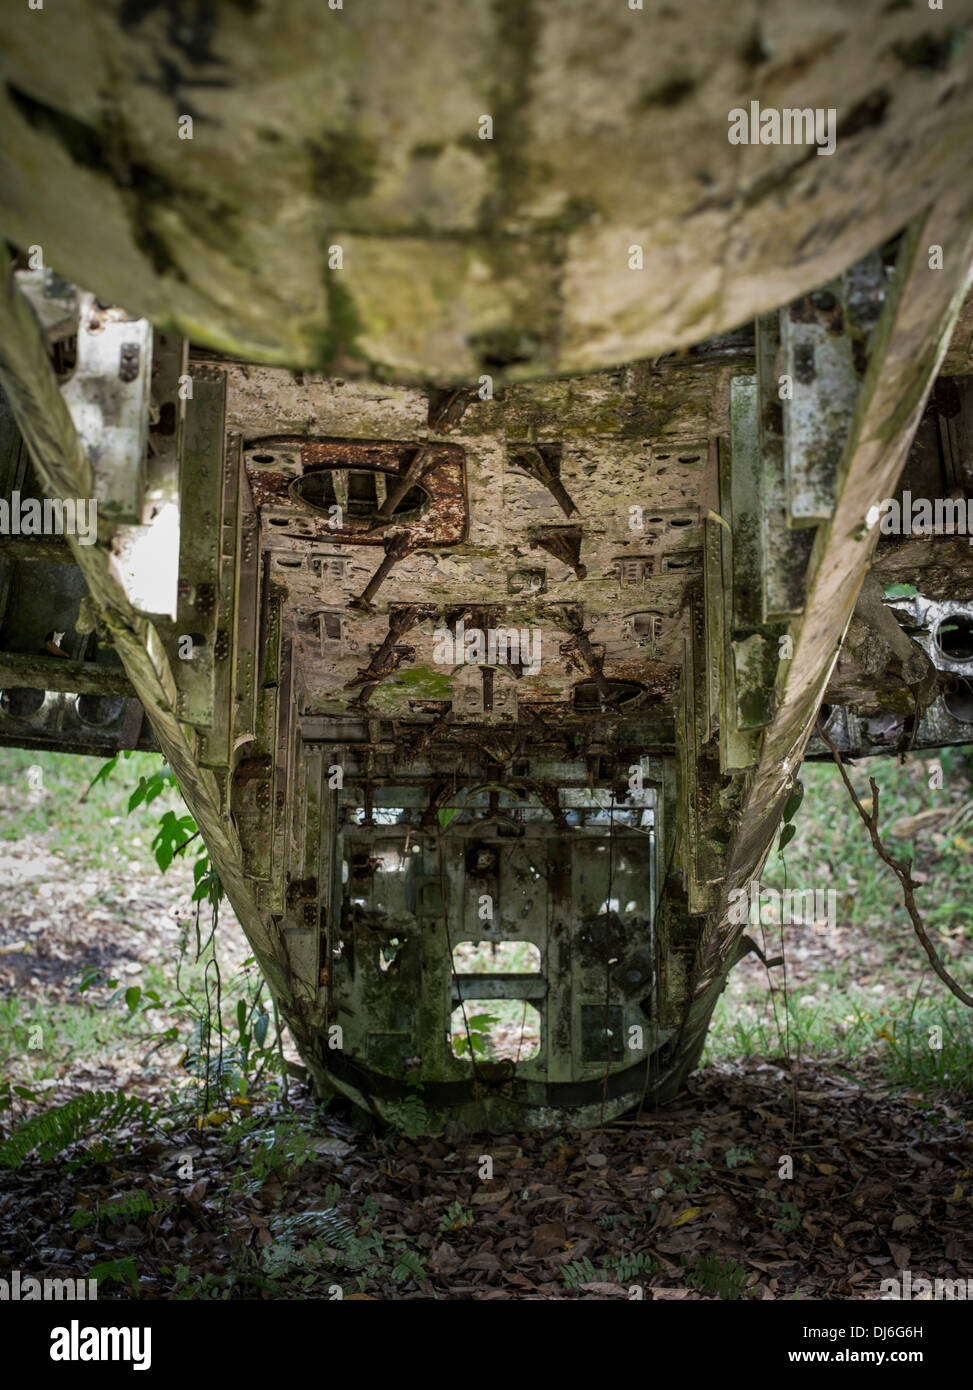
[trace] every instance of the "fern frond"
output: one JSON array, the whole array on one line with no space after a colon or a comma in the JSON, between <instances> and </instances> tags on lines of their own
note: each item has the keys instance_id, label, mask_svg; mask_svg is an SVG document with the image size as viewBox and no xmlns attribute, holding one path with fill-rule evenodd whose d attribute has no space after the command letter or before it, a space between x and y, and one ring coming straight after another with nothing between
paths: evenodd
<instances>
[{"instance_id":1,"label":"fern frond","mask_svg":"<svg viewBox=\"0 0 973 1390\"><path fill-rule=\"evenodd\" d=\"M22 1122L0 1146L0 1167L15 1169L20 1167L29 1154L37 1148L39 1161L46 1161L85 1137L92 1123L97 1122L99 1131L103 1134L128 1123L148 1124L152 1115L152 1108L146 1100L128 1096L122 1091L94 1091L86 1092L59 1106L55 1106Z\"/></svg>"},{"instance_id":2,"label":"fern frond","mask_svg":"<svg viewBox=\"0 0 973 1390\"><path fill-rule=\"evenodd\" d=\"M271 1230L276 1240L291 1241L299 1232L306 1232L307 1238L324 1240L328 1245L339 1248L347 1248L355 1234L354 1225L334 1208L318 1211L305 1211L275 1218L271 1223Z\"/></svg>"},{"instance_id":3,"label":"fern frond","mask_svg":"<svg viewBox=\"0 0 973 1390\"><path fill-rule=\"evenodd\" d=\"M410 1094L402 1101L386 1106L386 1117L391 1126L411 1139L416 1138L428 1132L429 1118L427 1110L419 1096Z\"/></svg>"}]
</instances>

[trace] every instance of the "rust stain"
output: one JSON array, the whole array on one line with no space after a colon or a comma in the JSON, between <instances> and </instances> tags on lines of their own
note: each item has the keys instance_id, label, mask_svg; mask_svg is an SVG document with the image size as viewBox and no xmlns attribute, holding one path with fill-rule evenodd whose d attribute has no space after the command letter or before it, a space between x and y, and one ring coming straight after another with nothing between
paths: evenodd
<instances>
[{"instance_id":1,"label":"rust stain","mask_svg":"<svg viewBox=\"0 0 973 1390\"><path fill-rule=\"evenodd\" d=\"M390 532L407 531L411 548L455 545L467 539L468 523L465 482L465 453L459 446L433 440L421 442L379 442L356 440L321 440L275 435L248 441L247 452L277 446L300 452L301 472L297 474L255 467L249 459L247 469L257 510L270 508L289 525L273 525L275 534L336 543L383 546ZM343 516L340 528L329 525L329 519L291 494L294 480L314 473L347 468L368 470L387 475L389 489L407 470L421 447L425 459L417 482L428 495L429 503L421 515L414 518L384 518Z\"/></svg>"}]
</instances>

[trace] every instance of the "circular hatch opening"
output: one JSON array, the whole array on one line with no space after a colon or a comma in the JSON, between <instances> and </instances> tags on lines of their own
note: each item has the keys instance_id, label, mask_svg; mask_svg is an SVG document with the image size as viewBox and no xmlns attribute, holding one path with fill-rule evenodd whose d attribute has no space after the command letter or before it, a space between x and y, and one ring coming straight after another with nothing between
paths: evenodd
<instances>
[{"instance_id":1,"label":"circular hatch opening","mask_svg":"<svg viewBox=\"0 0 973 1390\"><path fill-rule=\"evenodd\" d=\"M973 619L963 614L953 614L940 622L936 632L936 639L941 652L948 659L958 663L973 660Z\"/></svg>"},{"instance_id":2,"label":"circular hatch opening","mask_svg":"<svg viewBox=\"0 0 973 1390\"><path fill-rule=\"evenodd\" d=\"M342 516L356 521L373 520L389 493L397 485L398 475L381 470L340 464L317 466L293 481L288 488L292 499L311 510L331 517L336 506L341 508ZM418 482L410 487L394 508L391 519L399 521L420 516L431 500L428 491Z\"/></svg>"},{"instance_id":3,"label":"circular hatch opening","mask_svg":"<svg viewBox=\"0 0 973 1390\"><path fill-rule=\"evenodd\" d=\"M17 719L28 719L39 713L45 703L46 691L37 689L15 687L4 689L0 694L0 707L10 716Z\"/></svg>"}]
</instances>

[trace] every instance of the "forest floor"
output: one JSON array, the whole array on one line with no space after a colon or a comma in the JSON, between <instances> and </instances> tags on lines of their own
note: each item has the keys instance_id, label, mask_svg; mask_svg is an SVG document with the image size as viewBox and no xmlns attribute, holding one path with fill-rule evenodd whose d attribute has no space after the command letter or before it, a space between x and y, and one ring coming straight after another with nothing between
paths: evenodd
<instances>
[{"instance_id":1,"label":"forest floor","mask_svg":"<svg viewBox=\"0 0 973 1390\"><path fill-rule=\"evenodd\" d=\"M132 784L157 764L140 754L78 801L99 761L3 749L0 755L0 1091L7 1087L0 1141L0 1277L99 1278L99 1298L610 1298L876 1299L889 1278L973 1278L973 1048L969 1016L936 983L829 767L806 767L801 832L786 854L790 886L834 886L843 909L838 926L786 928L786 966L769 972L754 955L742 961L719 1005L703 1065L675 1106L583 1132L563 1130L465 1140L362 1131L337 1101L322 1109L298 1081L283 1095L269 1006L239 927L226 911L208 948L209 916L191 907L192 867L179 858L160 876L149 847L161 812L182 807L174 792L126 815ZM914 842L926 916L948 966L968 985L972 864L968 768L956 755L944 757L944 787L929 791L929 759L875 767L897 851ZM217 1010L225 1028L208 1039L228 1063L209 1094L198 1082L205 1021ZM769 958L781 952L780 928L756 929ZM37 1129L13 1152L9 1136L33 1119ZM763 882L783 885L780 863ZM133 1099L122 1111L113 1097L120 1090Z\"/></svg>"}]
</instances>

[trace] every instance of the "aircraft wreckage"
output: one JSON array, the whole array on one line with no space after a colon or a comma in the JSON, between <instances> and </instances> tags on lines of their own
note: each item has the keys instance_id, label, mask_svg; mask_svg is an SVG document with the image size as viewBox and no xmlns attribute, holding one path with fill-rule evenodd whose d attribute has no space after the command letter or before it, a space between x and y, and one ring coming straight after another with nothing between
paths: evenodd
<instances>
[{"instance_id":1,"label":"aircraft wreckage","mask_svg":"<svg viewBox=\"0 0 973 1390\"><path fill-rule=\"evenodd\" d=\"M383 1118L417 1094L430 1121L504 1130L561 1121L583 1125L674 1096L698 1060L716 1000L749 941L739 903L768 856L803 759L838 750L854 756L973 743L973 361L970 5L623 4L623 0L527 4L110 4L79 0L6 17L0 88L0 228L11 250L0 278L0 743L101 754L132 747L164 753L314 1082ZM539 1048L529 1059L475 1062L450 1047L450 1020L466 1000L516 999L537 1013ZM464 945L528 945L534 971L464 972ZM772 112L806 117L806 141L760 141L755 114ZM755 116L747 141L729 138L741 111Z\"/></svg>"}]
</instances>

